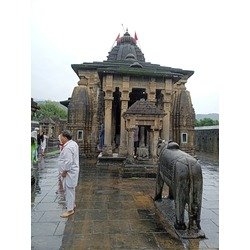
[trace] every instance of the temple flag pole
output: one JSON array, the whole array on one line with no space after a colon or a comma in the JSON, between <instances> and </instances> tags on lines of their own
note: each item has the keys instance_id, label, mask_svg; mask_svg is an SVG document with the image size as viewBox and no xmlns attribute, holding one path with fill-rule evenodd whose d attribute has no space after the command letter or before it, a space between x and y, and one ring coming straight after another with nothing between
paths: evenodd
<instances>
[{"instance_id":1,"label":"temple flag pole","mask_svg":"<svg viewBox=\"0 0 250 250\"><path fill-rule=\"evenodd\" d=\"M125 30L123 24L121 24L123 29L124 34L125 32Z\"/></svg>"},{"instance_id":2,"label":"temple flag pole","mask_svg":"<svg viewBox=\"0 0 250 250\"><path fill-rule=\"evenodd\" d=\"M120 37L120 33L119 33L112 46L110 50L111 51L114 46L115 42L117 42L118 41Z\"/></svg>"},{"instance_id":3,"label":"temple flag pole","mask_svg":"<svg viewBox=\"0 0 250 250\"><path fill-rule=\"evenodd\" d=\"M134 37L136 44L138 41L139 48L141 48L141 46L138 40L137 34L136 31Z\"/></svg>"}]
</instances>

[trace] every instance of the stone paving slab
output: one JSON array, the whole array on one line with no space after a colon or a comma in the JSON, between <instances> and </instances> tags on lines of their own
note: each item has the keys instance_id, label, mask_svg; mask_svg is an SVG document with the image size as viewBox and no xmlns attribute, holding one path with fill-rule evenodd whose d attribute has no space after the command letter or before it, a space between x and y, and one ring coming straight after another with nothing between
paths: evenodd
<instances>
[{"instance_id":1,"label":"stone paving slab","mask_svg":"<svg viewBox=\"0 0 250 250\"><path fill-rule=\"evenodd\" d=\"M65 203L62 197L56 193L57 187L57 157L46 159L43 169L38 169L37 173L38 181L32 193L31 208L31 227L32 249L151 249L219 249L219 231L218 166L212 165L202 165L204 181L204 189L201 219L201 226L207 237L207 239L188 240L183 243L175 239L157 222L156 218L154 205L152 200L155 190L155 178L121 178L117 172L115 166L110 169L104 170L97 166L95 161L89 161L81 162L81 167L79 179L79 184L76 190L76 203L77 207L74 215L65 220L59 216L65 209ZM164 187L163 196L167 198L168 192L167 187Z\"/></svg>"}]
</instances>

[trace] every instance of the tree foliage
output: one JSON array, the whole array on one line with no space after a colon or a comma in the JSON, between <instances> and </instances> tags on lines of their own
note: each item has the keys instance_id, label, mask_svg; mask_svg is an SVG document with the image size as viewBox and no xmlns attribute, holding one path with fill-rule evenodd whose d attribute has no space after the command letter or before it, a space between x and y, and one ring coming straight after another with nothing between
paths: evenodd
<instances>
[{"instance_id":1,"label":"tree foliage","mask_svg":"<svg viewBox=\"0 0 250 250\"><path fill-rule=\"evenodd\" d=\"M218 120L214 120L210 118L203 118L205 119L197 120L196 121L196 122L195 126L197 127L206 126L210 126L219 125L219 121Z\"/></svg>"},{"instance_id":2,"label":"tree foliage","mask_svg":"<svg viewBox=\"0 0 250 250\"><path fill-rule=\"evenodd\" d=\"M59 103L54 101L50 101L48 100L46 101L41 103L37 103L40 108L32 119L35 120L40 121L45 118L57 118L66 119L67 117L67 109L66 109Z\"/></svg>"}]
</instances>

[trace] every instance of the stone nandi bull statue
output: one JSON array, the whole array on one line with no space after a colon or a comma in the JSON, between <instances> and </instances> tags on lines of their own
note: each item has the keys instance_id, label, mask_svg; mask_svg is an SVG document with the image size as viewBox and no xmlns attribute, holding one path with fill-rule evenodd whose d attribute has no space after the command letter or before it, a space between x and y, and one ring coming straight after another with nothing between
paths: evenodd
<instances>
[{"instance_id":1,"label":"stone nandi bull statue","mask_svg":"<svg viewBox=\"0 0 250 250\"><path fill-rule=\"evenodd\" d=\"M159 157L158 164L158 170L156 180L156 191L154 200L162 200L162 189L165 182L169 188L169 198L174 199L175 205L175 222L174 227L179 230L185 230L186 226L184 220L184 215L185 205L188 204L188 208L189 220L188 229L193 229L197 231L201 230L200 221L202 197L203 182L201 166L195 158L179 149L179 145L175 142L169 141L169 143L165 143L164 141L159 141L157 151Z\"/></svg>"}]
</instances>

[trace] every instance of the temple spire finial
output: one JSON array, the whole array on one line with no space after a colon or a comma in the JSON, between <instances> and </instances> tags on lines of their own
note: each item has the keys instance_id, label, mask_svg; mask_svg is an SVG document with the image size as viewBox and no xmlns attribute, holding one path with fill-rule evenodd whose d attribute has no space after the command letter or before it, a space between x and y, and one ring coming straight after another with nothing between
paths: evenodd
<instances>
[{"instance_id":1,"label":"temple spire finial","mask_svg":"<svg viewBox=\"0 0 250 250\"><path fill-rule=\"evenodd\" d=\"M122 24L121 23L123 30L124 34L125 32L124 25Z\"/></svg>"}]
</instances>

